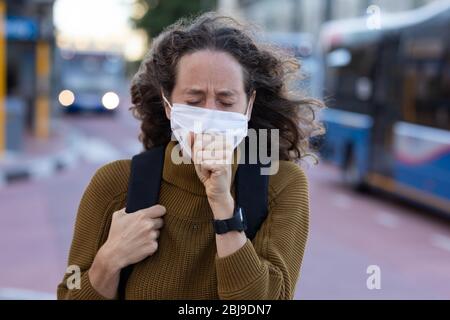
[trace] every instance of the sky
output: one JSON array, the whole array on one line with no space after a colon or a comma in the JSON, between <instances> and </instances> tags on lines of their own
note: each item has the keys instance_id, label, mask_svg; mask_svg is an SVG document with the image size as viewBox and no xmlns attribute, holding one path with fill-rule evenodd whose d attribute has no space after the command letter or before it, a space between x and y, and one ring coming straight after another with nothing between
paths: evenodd
<instances>
[{"instance_id":1,"label":"sky","mask_svg":"<svg viewBox=\"0 0 450 320\"><path fill-rule=\"evenodd\" d=\"M127 21L131 10L131 1L117 0L56 0L54 10L54 18L56 26L61 31L70 35L85 36L97 35L98 37L105 36L113 36L117 33L129 28Z\"/></svg>"},{"instance_id":2,"label":"sky","mask_svg":"<svg viewBox=\"0 0 450 320\"><path fill-rule=\"evenodd\" d=\"M143 35L135 32L128 21L132 11L134 0L56 0L54 7L54 19L60 46L65 46L69 44L73 46L78 45L80 48L89 49L86 47L94 45L104 49L110 45L122 46L125 52L131 55L136 55L138 51L142 50L142 39L137 39Z\"/></svg>"}]
</instances>

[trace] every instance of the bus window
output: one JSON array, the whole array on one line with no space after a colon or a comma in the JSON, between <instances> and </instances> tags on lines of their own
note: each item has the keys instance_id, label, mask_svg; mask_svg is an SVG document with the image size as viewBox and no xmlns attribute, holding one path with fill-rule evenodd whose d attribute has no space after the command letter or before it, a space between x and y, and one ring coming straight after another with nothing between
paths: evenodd
<instances>
[{"instance_id":1,"label":"bus window","mask_svg":"<svg viewBox=\"0 0 450 320\"><path fill-rule=\"evenodd\" d=\"M370 104L366 102L369 100L372 94L372 85L373 73L376 55L375 48L373 44L344 48L337 48L326 55L326 71L325 94L331 96L331 102L330 107L338 108L343 110L367 114L370 113Z\"/></svg>"},{"instance_id":2,"label":"bus window","mask_svg":"<svg viewBox=\"0 0 450 320\"><path fill-rule=\"evenodd\" d=\"M429 35L406 39L403 46L404 55L406 59L406 66L404 70L404 85L403 108L404 118L406 121L432 127L450 130L450 56L448 48L444 54L445 44L445 39L442 34L437 33L432 29L434 35Z\"/></svg>"}]
</instances>

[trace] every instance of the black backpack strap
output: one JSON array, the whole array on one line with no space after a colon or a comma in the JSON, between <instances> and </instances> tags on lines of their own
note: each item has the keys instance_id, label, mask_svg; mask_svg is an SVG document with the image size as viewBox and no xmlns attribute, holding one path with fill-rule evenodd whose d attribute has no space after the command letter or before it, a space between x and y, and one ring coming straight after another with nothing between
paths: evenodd
<instances>
[{"instance_id":1,"label":"black backpack strap","mask_svg":"<svg viewBox=\"0 0 450 320\"><path fill-rule=\"evenodd\" d=\"M126 213L132 213L137 211L157 204L159 200L159 196L163 169L165 150L165 146L158 146L132 157L131 168L127 196ZM119 299L124 299L127 280L128 280L134 266L130 265L120 271L121 272L118 289Z\"/></svg>"},{"instance_id":2,"label":"black backpack strap","mask_svg":"<svg viewBox=\"0 0 450 320\"><path fill-rule=\"evenodd\" d=\"M257 164L239 164L235 177L235 186L236 200L237 204L243 208L244 214L244 219L247 225L246 235L252 241L267 216L268 212L268 195L269 175L261 175L261 165Z\"/></svg>"},{"instance_id":3,"label":"black backpack strap","mask_svg":"<svg viewBox=\"0 0 450 320\"><path fill-rule=\"evenodd\" d=\"M268 199L269 175L262 175L261 173L262 169L270 167L271 163L270 161L265 164L261 163L259 156L259 152L257 149L256 163L250 163L250 141L248 135L241 146L244 146L244 152L242 152L244 163L240 163L235 175L235 189L236 203L243 208L244 214L244 219L247 225L246 236L252 241L257 232L266 218L268 213ZM259 141L257 145L259 146Z\"/></svg>"},{"instance_id":4,"label":"black backpack strap","mask_svg":"<svg viewBox=\"0 0 450 320\"><path fill-rule=\"evenodd\" d=\"M158 146L134 156L132 159L130 176L128 188L126 210L127 213L132 213L141 209L152 206L158 203L159 198L159 194L162 176L165 151L165 146Z\"/></svg>"}]
</instances>

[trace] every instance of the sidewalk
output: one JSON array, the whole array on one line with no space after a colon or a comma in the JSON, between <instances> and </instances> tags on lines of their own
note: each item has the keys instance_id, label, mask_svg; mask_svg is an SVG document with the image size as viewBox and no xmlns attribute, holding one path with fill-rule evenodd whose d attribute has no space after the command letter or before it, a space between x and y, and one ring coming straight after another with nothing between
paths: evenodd
<instances>
[{"instance_id":1,"label":"sidewalk","mask_svg":"<svg viewBox=\"0 0 450 320\"><path fill-rule=\"evenodd\" d=\"M37 179L50 176L58 171L75 165L79 159L79 155L77 151L77 142L79 134L67 124L59 119L52 119L50 138L44 140L36 138L27 132L24 136L24 149L18 152L6 151L3 156L0 156L0 187L19 180L32 179Z\"/></svg>"}]
</instances>

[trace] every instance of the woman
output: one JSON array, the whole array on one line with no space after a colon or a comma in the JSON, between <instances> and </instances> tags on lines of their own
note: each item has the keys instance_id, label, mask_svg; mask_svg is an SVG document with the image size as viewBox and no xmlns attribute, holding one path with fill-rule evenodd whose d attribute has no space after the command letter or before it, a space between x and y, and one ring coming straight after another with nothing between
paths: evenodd
<instances>
[{"instance_id":1,"label":"woman","mask_svg":"<svg viewBox=\"0 0 450 320\"><path fill-rule=\"evenodd\" d=\"M130 171L130 160L120 160L107 164L98 170L85 191L80 204L68 264L80 269L79 286L70 286L73 276L67 273L58 288L58 299L117 299L121 270L130 265L135 265L126 285L125 299L292 299L299 274L308 234L309 218L308 185L306 177L296 162L307 154L308 140L315 130L322 128L314 120L314 112L323 105L313 99L301 98L288 90L290 76L297 74L299 66L295 58L257 43L246 27L229 18L207 13L190 22L181 21L171 26L153 41L151 49L134 78L131 89L133 114L142 121L140 138L146 150L166 145L159 204L130 214L124 212ZM246 132L247 127L254 129L279 129L279 142L274 153L279 154L278 171L269 177L268 200L268 215L251 241L242 229L230 230L220 234L210 221L231 219L235 213L233 185L237 164L224 161L240 155L237 147ZM219 125L238 124L235 143L218 143L217 135L189 129L197 114L210 120L201 122L207 126L218 121ZM180 148L183 159L193 159L191 163L176 163L173 158L175 148ZM170 141L173 133L177 141Z\"/></svg>"}]
</instances>

